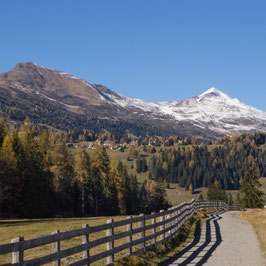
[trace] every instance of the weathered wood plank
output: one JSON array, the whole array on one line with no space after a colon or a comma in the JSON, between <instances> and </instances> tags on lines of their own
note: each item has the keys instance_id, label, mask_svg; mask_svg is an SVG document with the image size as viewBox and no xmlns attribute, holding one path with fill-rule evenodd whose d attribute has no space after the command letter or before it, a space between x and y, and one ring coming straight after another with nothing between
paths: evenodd
<instances>
[{"instance_id":1,"label":"weathered wood plank","mask_svg":"<svg viewBox=\"0 0 266 266\"><path fill-rule=\"evenodd\" d=\"M52 253L53 253L57 254L60 250L60 241L55 241L57 242L52 243ZM60 266L61 264L61 263L60 259L58 259L54 261L52 263L53 266ZM53 234L57 234L61 232L58 230L57 230L53 232Z\"/></svg>"},{"instance_id":2,"label":"weathered wood plank","mask_svg":"<svg viewBox=\"0 0 266 266\"><path fill-rule=\"evenodd\" d=\"M151 231L151 235L155 234L156 232L156 219L154 218L152 219L151 220L151 227L152 225ZM152 238L152 244L153 246L156 242L156 238L154 238L156 237Z\"/></svg>"},{"instance_id":3,"label":"weathered wood plank","mask_svg":"<svg viewBox=\"0 0 266 266\"><path fill-rule=\"evenodd\" d=\"M132 236L133 235L132 232L132 223L128 223L130 224L127 224L127 232L129 233L129 237L127 239L127 243L131 243L133 239ZM127 256L130 256L132 253L132 247L129 247L126 251ZM132 217L133 216L128 216L130 217L126 218L130 220Z\"/></svg>"},{"instance_id":4,"label":"weathered wood plank","mask_svg":"<svg viewBox=\"0 0 266 266\"><path fill-rule=\"evenodd\" d=\"M163 210L160 210L161 215L162 214L160 218L160 225L161 223L160 228L160 232L162 232L164 230L166 222L165 223L165 219L164 215L165 215ZM165 236L164 234L165 233L161 234L160 240L163 240Z\"/></svg>"},{"instance_id":5,"label":"weathered wood plank","mask_svg":"<svg viewBox=\"0 0 266 266\"><path fill-rule=\"evenodd\" d=\"M145 248L145 240L144 240L145 238L145 217L144 214L140 214L140 216L144 217L144 219L139 222L139 228L142 229L139 234L139 239L143 239L144 241L140 243L139 246L139 248L140 250Z\"/></svg>"},{"instance_id":6,"label":"weathered wood plank","mask_svg":"<svg viewBox=\"0 0 266 266\"><path fill-rule=\"evenodd\" d=\"M114 248L114 242L113 237L114 233L114 229L112 226L112 228L107 230L106 235L107 236L111 236L111 241L110 241L106 243L107 251L113 250ZM107 263L106 263L107 265L113 263L114 259L114 254L111 254L111 255L107 257ZM112 219L111 219L106 222L113 225L114 220Z\"/></svg>"},{"instance_id":7,"label":"weathered wood plank","mask_svg":"<svg viewBox=\"0 0 266 266\"><path fill-rule=\"evenodd\" d=\"M89 235L87 234L85 235L83 235L82 238L82 244L88 244L89 242ZM83 259L88 259L90 258L90 254L89 249L87 249L83 251ZM90 225L87 224L83 225L83 228L88 228L89 226ZM89 266L90 262L89 262L85 265L88 266Z\"/></svg>"},{"instance_id":8,"label":"weathered wood plank","mask_svg":"<svg viewBox=\"0 0 266 266\"><path fill-rule=\"evenodd\" d=\"M12 252L12 264L16 263L20 263L23 262L24 251L21 248L21 250L14 252ZM11 240L11 243L17 243L22 242L24 241L24 237L18 237L16 238Z\"/></svg>"}]
</instances>

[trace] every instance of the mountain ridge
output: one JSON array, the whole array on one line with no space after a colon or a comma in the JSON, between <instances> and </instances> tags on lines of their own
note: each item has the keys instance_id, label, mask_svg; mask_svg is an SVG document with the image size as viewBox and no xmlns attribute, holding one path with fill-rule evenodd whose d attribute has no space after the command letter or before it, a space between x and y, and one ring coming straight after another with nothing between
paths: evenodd
<instances>
[{"instance_id":1,"label":"mountain ridge","mask_svg":"<svg viewBox=\"0 0 266 266\"><path fill-rule=\"evenodd\" d=\"M17 118L19 111L25 115L32 116L37 123L41 120L49 125L48 120L43 118L42 112L50 116L49 107L54 114L62 112L68 121L64 122L63 119L54 117L53 119L60 119L61 123L66 123L87 127L88 125L92 126L91 120L95 119L101 123L105 120L112 126L117 123L127 123L131 129L135 125L140 128L141 134L157 134L162 135L175 134L215 138L228 135L258 131L266 132L266 113L251 106L246 105L237 99L233 99L216 88L210 88L201 94L182 101L151 102L124 96L100 84L93 84L62 71L47 68L34 63L17 63L14 69L0 75L0 89L3 93L0 99L0 111L10 119L20 121L23 117ZM23 110L23 104L19 103L18 95L22 98L24 103L30 110ZM13 101L15 107L20 106L16 112L9 103ZM30 112L34 108L40 112ZM124 126L124 132L128 131ZM72 127L68 124L67 128Z\"/></svg>"}]
</instances>

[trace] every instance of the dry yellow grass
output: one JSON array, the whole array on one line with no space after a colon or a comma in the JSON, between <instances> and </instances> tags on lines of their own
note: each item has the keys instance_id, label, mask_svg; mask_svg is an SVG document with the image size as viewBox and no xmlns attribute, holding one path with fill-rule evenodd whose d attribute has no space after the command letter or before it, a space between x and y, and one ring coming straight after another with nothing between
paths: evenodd
<instances>
[{"instance_id":1,"label":"dry yellow grass","mask_svg":"<svg viewBox=\"0 0 266 266\"><path fill-rule=\"evenodd\" d=\"M260 209L262 210L255 209L257 210L248 210L242 213L241 212L241 217L251 223L261 243L261 246L264 253L265 259L266 257L266 209Z\"/></svg>"},{"instance_id":2,"label":"dry yellow grass","mask_svg":"<svg viewBox=\"0 0 266 266\"><path fill-rule=\"evenodd\" d=\"M16 237L21 236L25 237L25 240L39 237L51 234L54 231L58 229L62 232L81 228L83 224L88 224L91 226L95 226L101 224L105 224L107 220L112 218L116 221L126 219L126 216L117 216L113 217L102 217L80 218L65 218L59 219L55 218L45 219L31 219L9 220L0 220L0 244L10 243L10 240ZM47 245L36 248L27 250L24 253L25 260L27 260L43 256L51 253L51 245ZM61 242L61 250L66 249L81 244L81 237L77 237L62 241ZM79 253L61 260L61 265L65 265L82 258L82 253ZM106 231L90 234L90 240L94 240L106 236ZM91 255L93 255L106 250L106 244L95 247L91 251ZM7 254L5 255L0 255L0 264L5 263L11 263L11 254ZM125 226L123 227L119 227L115 229L115 234L125 230ZM120 245L124 243L126 239L116 240L115 245ZM101 260L93 265L105 265L105 260Z\"/></svg>"},{"instance_id":3,"label":"dry yellow grass","mask_svg":"<svg viewBox=\"0 0 266 266\"><path fill-rule=\"evenodd\" d=\"M89 226L95 226L101 224L105 224L108 219L112 218L116 221L126 219L126 216L115 216L113 217L102 217L80 218L65 218L59 219L55 218L45 219L32 219L10 220L0 220L0 244L10 243L10 240L16 237L21 236L25 237L25 240L39 237L50 234L58 228L61 232L80 228L85 224L89 224ZM51 244L27 250L24 253L24 259L27 260L44 256L51 253ZM60 240L61 250L67 249L81 244L81 237L77 237L61 241ZM65 258L61 260L61 265L66 265L82 258L82 253L79 253ZM90 255L94 255L101 252L106 251L106 244L103 244L90 249ZM90 240L92 241L106 236L106 230L99 232L90 234ZM5 263L11 263L11 253L4 255L0 255L0 264ZM114 246L117 247L127 242L127 238L123 238L114 241ZM126 231L126 226L122 226L115 228L114 233L117 234ZM116 260L125 256L125 250L114 255ZM92 264L100 266L105 265L106 261L107 260L103 259ZM138 239L139 235L138 233L133 235L133 240ZM133 229L137 228L140 225L137 223L133 223ZM148 236L152 233L151 230L146 230L145 234ZM133 247L133 251L138 250L138 245ZM150 225L151 220L146 221L146 225ZM155 231L159 232L159 227L157 227ZM155 220L159 223L159 217ZM149 244L150 240L146 243Z\"/></svg>"}]
</instances>

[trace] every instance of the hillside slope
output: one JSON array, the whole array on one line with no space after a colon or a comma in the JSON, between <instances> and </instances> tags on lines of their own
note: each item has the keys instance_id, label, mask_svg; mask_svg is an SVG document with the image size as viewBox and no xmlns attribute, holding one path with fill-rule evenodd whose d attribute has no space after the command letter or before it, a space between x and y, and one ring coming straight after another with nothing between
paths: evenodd
<instances>
[{"instance_id":1,"label":"hillside slope","mask_svg":"<svg viewBox=\"0 0 266 266\"><path fill-rule=\"evenodd\" d=\"M221 136L257 131L266 131L266 113L250 106L245 105L236 99L232 99L228 96L215 88L211 88L202 94L183 101L159 102L149 102L138 99L125 97L101 85L92 84L61 71L49 69L33 63L18 63L15 68L8 72L0 74L0 110L4 116L13 121L22 121L28 115L33 121L63 129L70 129L74 127L89 128L97 130L106 129L118 133L130 132L136 135L167 135L171 134L195 136L201 136L207 138L216 138Z\"/></svg>"}]
</instances>

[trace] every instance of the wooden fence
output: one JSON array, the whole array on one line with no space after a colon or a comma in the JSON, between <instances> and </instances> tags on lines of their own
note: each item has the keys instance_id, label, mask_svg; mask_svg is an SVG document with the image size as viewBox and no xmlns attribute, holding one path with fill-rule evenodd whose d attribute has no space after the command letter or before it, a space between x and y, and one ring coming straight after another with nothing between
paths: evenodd
<instances>
[{"instance_id":1,"label":"wooden fence","mask_svg":"<svg viewBox=\"0 0 266 266\"><path fill-rule=\"evenodd\" d=\"M82 259L67 265L88 265L102 259L106 258L106 264L111 264L114 260L114 255L119 252L124 251L124 256L141 253L157 244L161 244L177 234L183 224L189 220L198 209L210 209L215 208L227 210L230 209L224 202L218 201L197 201L193 200L190 202L181 204L166 210L162 210L158 213L153 213L146 215L142 214L133 218L131 216L124 220L119 221L109 220L104 224L91 227L88 225L84 225L83 228L64 232L56 231L49 235L33 239L26 240L22 237L12 239L10 244L6 244L0 245L0 263L1 261L1 255L11 253L12 257L12 263L2 264L0 266L15 265L19 266L30 265L41 265L53 262L53 266L60 266L61 259L82 252ZM47 244L51 244L51 251L52 253L41 257L28 260L24 260L24 251L30 249L42 246ZM81 244L64 250L60 250L60 241L75 237L81 237ZM106 244L106 251L93 255L89 253L91 249L102 244ZM106 230L106 236L90 241L90 234ZM115 234L113 229L124 226L127 230ZM124 244L115 247L115 241L124 238Z\"/></svg>"}]
</instances>

